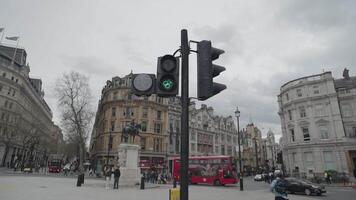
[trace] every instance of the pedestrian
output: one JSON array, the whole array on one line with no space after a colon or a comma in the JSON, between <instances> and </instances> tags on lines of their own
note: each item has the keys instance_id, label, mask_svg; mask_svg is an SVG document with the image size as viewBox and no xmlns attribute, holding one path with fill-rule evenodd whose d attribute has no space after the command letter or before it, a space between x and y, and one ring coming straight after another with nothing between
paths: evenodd
<instances>
[{"instance_id":1,"label":"pedestrian","mask_svg":"<svg viewBox=\"0 0 356 200\"><path fill-rule=\"evenodd\" d=\"M324 173L325 182L328 184L329 184L329 180L328 176L329 176L327 172Z\"/></svg>"},{"instance_id":2,"label":"pedestrian","mask_svg":"<svg viewBox=\"0 0 356 200\"><path fill-rule=\"evenodd\" d=\"M284 180L282 176L279 174L278 174L276 179L273 180L271 184L271 193L272 191L275 195L275 200L288 200L287 192L286 192L284 184Z\"/></svg>"},{"instance_id":3,"label":"pedestrian","mask_svg":"<svg viewBox=\"0 0 356 200\"><path fill-rule=\"evenodd\" d=\"M114 171L114 184L113 189L118 189L119 183L119 179L121 175L121 173L119 167L120 166L117 166Z\"/></svg>"},{"instance_id":4,"label":"pedestrian","mask_svg":"<svg viewBox=\"0 0 356 200\"><path fill-rule=\"evenodd\" d=\"M107 165L104 169L104 172L106 183L105 185L106 189L109 189L110 181L111 172L111 168L108 166Z\"/></svg>"}]
</instances>

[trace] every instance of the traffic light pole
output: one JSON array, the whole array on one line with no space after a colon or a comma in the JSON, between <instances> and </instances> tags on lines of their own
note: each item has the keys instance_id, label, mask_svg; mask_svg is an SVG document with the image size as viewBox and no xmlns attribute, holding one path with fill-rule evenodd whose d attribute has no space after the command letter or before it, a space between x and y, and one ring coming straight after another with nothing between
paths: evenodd
<instances>
[{"instance_id":1,"label":"traffic light pole","mask_svg":"<svg viewBox=\"0 0 356 200\"><path fill-rule=\"evenodd\" d=\"M182 54L181 63L182 70L181 77L181 100L182 104L181 123L181 149L180 153L181 158L180 185L180 200L188 200L188 196L189 178L188 174L189 156L189 105L190 101L189 96L189 86L188 82L189 78L189 51L190 51L188 43L188 34L186 28L181 31L181 56Z\"/></svg>"}]
</instances>

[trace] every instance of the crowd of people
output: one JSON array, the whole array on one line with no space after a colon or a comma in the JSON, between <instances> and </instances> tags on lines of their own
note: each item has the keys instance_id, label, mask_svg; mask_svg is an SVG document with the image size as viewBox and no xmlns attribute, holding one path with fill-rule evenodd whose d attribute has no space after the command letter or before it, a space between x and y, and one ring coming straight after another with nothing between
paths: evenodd
<instances>
[{"instance_id":1,"label":"crowd of people","mask_svg":"<svg viewBox=\"0 0 356 200\"><path fill-rule=\"evenodd\" d=\"M165 184L172 181L172 175L169 173L163 172L159 172L156 170L150 170L142 173L142 177L143 176L145 181L151 183Z\"/></svg>"}]
</instances>

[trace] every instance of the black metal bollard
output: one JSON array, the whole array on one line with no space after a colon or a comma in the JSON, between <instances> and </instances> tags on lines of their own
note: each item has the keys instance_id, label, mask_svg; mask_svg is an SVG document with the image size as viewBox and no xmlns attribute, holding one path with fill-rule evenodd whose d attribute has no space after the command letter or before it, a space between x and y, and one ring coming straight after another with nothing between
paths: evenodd
<instances>
[{"instance_id":1,"label":"black metal bollard","mask_svg":"<svg viewBox=\"0 0 356 200\"><path fill-rule=\"evenodd\" d=\"M77 182L76 186L79 187L81 186L81 179L79 174L77 178Z\"/></svg>"},{"instance_id":2,"label":"black metal bollard","mask_svg":"<svg viewBox=\"0 0 356 200\"><path fill-rule=\"evenodd\" d=\"M141 178L141 180L140 189L143 190L145 189L145 179L143 175Z\"/></svg>"},{"instance_id":3,"label":"black metal bollard","mask_svg":"<svg viewBox=\"0 0 356 200\"><path fill-rule=\"evenodd\" d=\"M81 184L84 184L84 173L80 175L81 177Z\"/></svg>"},{"instance_id":4,"label":"black metal bollard","mask_svg":"<svg viewBox=\"0 0 356 200\"><path fill-rule=\"evenodd\" d=\"M173 188L176 188L177 187L177 183L175 178L173 181Z\"/></svg>"}]
</instances>

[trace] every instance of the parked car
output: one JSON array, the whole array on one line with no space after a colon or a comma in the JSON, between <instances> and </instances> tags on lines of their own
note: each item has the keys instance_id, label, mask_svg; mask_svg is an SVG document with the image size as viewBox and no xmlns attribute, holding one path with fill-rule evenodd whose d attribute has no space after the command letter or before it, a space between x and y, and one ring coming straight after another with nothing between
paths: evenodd
<instances>
[{"instance_id":1,"label":"parked car","mask_svg":"<svg viewBox=\"0 0 356 200\"><path fill-rule=\"evenodd\" d=\"M262 181L263 179L262 174L256 174L254 178L254 181Z\"/></svg>"},{"instance_id":2,"label":"parked car","mask_svg":"<svg viewBox=\"0 0 356 200\"><path fill-rule=\"evenodd\" d=\"M325 187L316 185L308 181L294 178L285 178L283 182L283 185L288 193L302 193L308 195L310 195L315 194L319 196L323 194L321 193L326 193Z\"/></svg>"}]
</instances>

